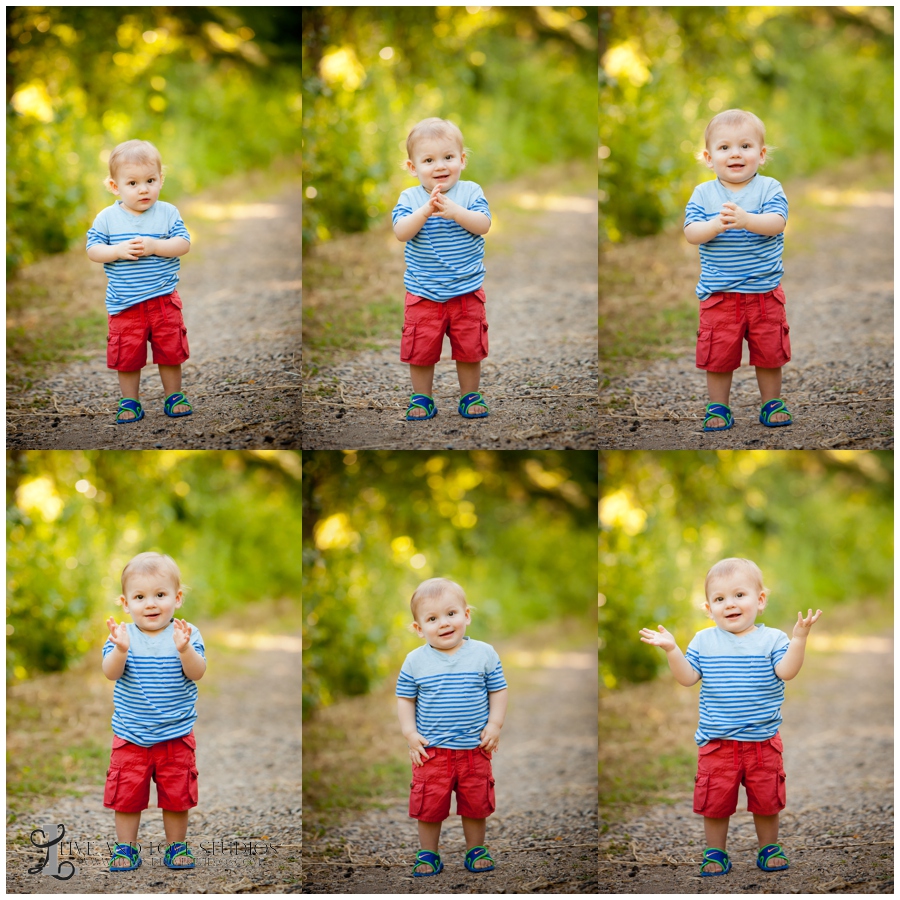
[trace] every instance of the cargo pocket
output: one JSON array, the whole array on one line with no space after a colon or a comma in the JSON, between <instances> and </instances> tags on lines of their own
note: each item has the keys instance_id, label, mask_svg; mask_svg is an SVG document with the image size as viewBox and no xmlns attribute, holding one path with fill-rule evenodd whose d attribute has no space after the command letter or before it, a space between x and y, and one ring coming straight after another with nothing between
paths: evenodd
<instances>
[{"instance_id":1,"label":"cargo pocket","mask_svg":"<svg viewBox=\"0 0 900 900\"><path fill-rule=\"evenodd\" d=\"M791 347L789 334L790 328L788 324L785 321L782 325L782 350L785 357L785 361L790 361L791 357Z\"/></svg>"},{"instance_id":2,"label":"cargo pocket","mask_svg":"<svg viewBox=\"0 0 900 900\"><path fill-rule=\"evenodd\" d=\"M199 774L196 767L192 767L188 773L187 785L189 798L192 805L197 805L198 801L198 782Z\"/></svg>"},{"instance_id":3,"label":"cargo pocket","mask_svg":"<svg viewBox=\"0 0 900 900\"><path fill-rule=\"evenodd\" d=\"M104 794L104 806L110 808L114 806L118 788L121 769L117 767L110 767L107 772L107 779Z\"/></svg>"},{"instance_id":4,"label":"cargo pocket","mask_svg":"<svg viewBox=\"0 0 900 900\"><path fill-rule=\"evenodd\" d=\"M703 368L708 364L711 352L712 338L712 328L702 328L697 331L696 362L696 367Z\"/></svg>"},{"instance_id":5,"label":"cargo pocket","mask_svg":"<svg viewBox=\"0 0 900 900\"><path fill-rule=\"evenodd\" d=\"M489 777L487 781L487 806L489 813L487 814L492 814L495 810L496 806L495 801L495 780L493 777Z\"/></svg>"},{"instance_id":6,"label":"cargo pocket","mask_svg":"<svg viewBox=\"0 0 900 900\"><path fill-rule=\"evenodd\" d=\"M189 347L187 335L187 330L185 326L181 326L181 346L185 359L189 358Z\"/></svg>"},{"instance_id":7,"label":"cargo pocket","mask_svg":"<svg viewBox=\"0 0 900 900\"><path fill-rule=\"evenodd\" d=\"M709 787L709 776L705 774L698 774L695 778L695 782L693 806L693 812L703 814L706 803Z\"/></svg>"},{"instance_id":8,"label":"cargo pocket","mask_svg":"<svg viewBox=\"0 0 900 900\"><path fill-rule=\"evenodd\" d=\"M401 361L405 362L412 358L414 349L416 328L416 323L406 324L403 327L401 342Z\"/></svg>"},{"instance_id":9,"label":"cargo pocket","mask_svg":"<svg viewBox=\"0 0 900 900\"><path fill-rule=\"evenodd\" d=\"M117 333L109 333L107 340L107 368L115 368L118 363L120 353L121 335Z\"/></svg>"},{"instance_id":10,"label":"cargo pocket","mask_svg":"<svg viewBox=\"0 0 900 900\"><path fill-rule=\"evenodd\" d=\"M425 792L425 781L414 781L410 784L409 816L414 818L420 816L423 808Z\"/></svg>"},{"instance_id":11,"label":"cargo pocket","mask_svg":"<svg viewBox=\"0 0 900 900\"><path fill-rule=\"evenodd\" d=\"M173 291L169 298L171 302L177 309L182 310L183 308L183 303L177 291Z\"/></svg>"},{"instance_id":12,"label":"cargo pocket","mask_svg":"<svg viewBox=\"0 0 900 900\"><path fill-rule=\"evenodd\" d=\"M489 351L488 332L488 323L483 320L481 330L481 343L482 349L485 355L487 355Z\"/></svg>"},{"instance_id":13,"label":"cargo pocket","mask_svg":"<svg viewBox=\"0 0 900 900\"><path fill-rule=\"evenodd\" d=\"M779 808L782 809L786 806L786 775L782 772L777 774L776 775L776 791Z\"/></svg>"}]
</instances>

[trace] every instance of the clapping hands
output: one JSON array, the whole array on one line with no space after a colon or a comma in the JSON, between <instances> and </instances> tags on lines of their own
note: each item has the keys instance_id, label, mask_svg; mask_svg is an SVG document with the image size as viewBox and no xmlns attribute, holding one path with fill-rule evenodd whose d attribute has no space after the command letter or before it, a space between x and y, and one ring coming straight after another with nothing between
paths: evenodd
<instances>
[{"instance_id":1,"label":"clapping hands","mask_svg":"<svg viewBox=\"0 0 900 900\"><path fill-rule=\"evenodd\" d=\"M746 228L749 221L749 214L734 202L725 202L719 214L719 219L725 230L741 229Z\"/></svg>"},{"instance_id":2,"label":"clapping hands","mask_svg":"<svg viewBox=\"0 0 900 900\"><path fill-rule=\"evenodd\" d=\"M458 204L451 200L445 194L441 192L441 185L439 183L431 190L427 204L423 208L429 217L434 216L446 219L456 220L458 213L462 211L462 207Z\"/></svg>"}]
</instances>

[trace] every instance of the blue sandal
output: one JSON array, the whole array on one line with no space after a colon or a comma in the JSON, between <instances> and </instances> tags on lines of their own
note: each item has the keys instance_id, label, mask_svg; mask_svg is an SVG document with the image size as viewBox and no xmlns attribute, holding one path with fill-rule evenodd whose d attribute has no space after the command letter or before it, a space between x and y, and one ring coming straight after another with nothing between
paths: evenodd
<instances>
[{"instance_id":1,"label":"blue sandal","mask_svg":"<svg viewBox=\"0 0 900 900\"><path fill-rule=\"evenodd\" d=\"M428 877L439 874L443 869L443 863L439 853L426 850L419 850L416 856L416 860L413 866L413 877ZM421 864L431 865L433 871L427 872L418 872L414 870Z\"/></svg>"},{"instance_id":2,"label":"blue sandal","mask_svg":"<svg viewBox=\"0 0 900 900\"><path fill-rule=\"evenodd\" d=\"M132 424L138 422L144 418L144 412L141 404L139 400L132 398L122 398L119 402L116 417L116 424ZM129 411L133 413L134 417L130 419L121 419L120 417L123 411Z\"/></svg>"},{"instance_id":3,"label":"blue sandal","mask_svg":"<svg viewBox=\"0 0 900 900\"><path fill-rule=\"evenodd\" d=\"M759 850L757 858L757 867L764 871L771 872L783 871L789 867L789 862L782 848L779 844L768 844ZM767 861L772 858L785 860L785 864L780 866L772 867L767 866Z\"/></svg>"},{"instance_id":4,"label":"blue sandal","mask_svg":"<svg viewBox=\"0 0 900 900\"><path fill-rule=\"evenodd\" d=\"M726 851L718 848L707 848L704 852L701 864L701 876L706 877L719 876L728 874L732 868L732 864ZM703 871L704 866L710 863L716 863L722 867L721 871L715 872L707 872Z\"/></svg>"},{"instance_id":5,"label":"blue sandal","mask_svg":"<svg viewBox=\"0 0 900 900\"><path fill-rule=\"evenodd\" d=\"M465 418L471 419L476 418L482 418L489 415L489 410L480 392L472 392L461 397L458 409L459 414ZM483 407L484 412L470 413L471 408L477 406Z\"/></svg>"},{"instance_id":6,"label":"blue sandal","mask_svg":"<svg viewBox=\"0 0 900 900\"><path fill-rule=\"evenodd\" d=\"M422 394L412 394L406 414L406 421L424 421L432 418L437 414L437 409L433 398ZM426 415L422 416L411 416L410 412L415 408L425 409Z\"/></svg>"},{"instance_id":7,"label":"blue sandal","mask_svg":"<svg viewBox=\"0 0 900 900\"><path fill-rule=\"evenodd\" d=\"M705 408L706 415L705 416L702 430L705 432L712 432L728 430L734 426L734 418L730 407L724 404L716 403L708 403ZM722 426L713 427L709 427L707 423L714 418L718 418L724 420L726 424Z\"/></svg>"},{"instance_id":8,"label":"blue sandal","mask_svg":"<svg viewBox=\"0 0 900 900\"><path fill-rule=\"evenodd\" d=\"M164 411L167 416L172 417L180 417L187 416L192 414L192 406L185 396L182 392L176 392L165 399L164 406ZM172 411L177 405L185 405L189 407L188 411L176 413Z\"/></svg>"},{"instance_id":9,"label":"blue sandal","mask_svg":"<svg viewBox=\"0 0 900 900\"><path fill-rule=\"evenodd\" d=\"M487 872L493 870L495 867L493 858L485 846L477 846L470 849L466 854L464 862L465 868L469 871L475 873ZM477 861L482 859L489 861L492 865L478 868L473 864Z\"/></svg>"},{"instance_id":10,"label":"blue sandal","mask_svg":"<svg viewBox=\"0 0 900 900\"><path fill-rule=\"evenodd\" d=\"M195 868L194 857L186 843L171 843L165 852L163 861L168 868L176 870ZM176 865L173 860L180 856L186 856L190 858L191 862L186 865Z\"/></svg>"},{"instance_id":11,"label":"blue sandal","mask_svg":"<svg viewBox=\"0 0 900 900\"><path fill-rule=\"evenodd\" d=\"M776 427L787 426L793 424L792 416L786 405L782 399L778 398L769 401L762 406L759 421L767 427ZM790 418L785 421L779 421L775 422L771 421L771 416L780 413L787 414Z\"/></svg>"},{"instance_id":12,"label":"blue sandal","mask_svg":"<svg viewBox=\"0 0 900 900\"><path fill-rule=\"evenodd\" d=\"M136 847L127 843L116 843L109 867L109 872L122 872L134 870L141 866L142 860ZM120 858L129 860L130 865L126 866L114 866L113 863Z\"/></svg>"}]
</instances>

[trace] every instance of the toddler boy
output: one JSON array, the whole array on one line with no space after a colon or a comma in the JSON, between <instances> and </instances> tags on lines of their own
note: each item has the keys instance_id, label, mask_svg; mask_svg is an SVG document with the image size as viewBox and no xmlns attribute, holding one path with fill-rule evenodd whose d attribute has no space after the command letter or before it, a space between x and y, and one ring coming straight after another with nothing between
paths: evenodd
<instances>
[{"instance_id":1,"label":"toddler boy","mask_svg":"<svg viewBox=\"0 0 900 900\"><path fill-rule=\"evenodd\" d=\"M401 730L409 746L413 775L408 814L417 820L420 846L413 869L414 877L437 875L444 869L438 848L442 823L449 815L451 792L455 791L467 849L463 865L471 872L485 872L494 869L494 860L485 846L486 818L495 811L494 781L490 759L497 748L507 706L507 687L498 653L488 644L468 638L465 633L472 616L462 587L446 578L432 578L419 585L410 602L414 630L427 644L409 653L401 669L396 689Z\"/></svg>"},{"instance_id":2,"label":"toddler boy","mask_svg":"<svg viewBox=\"0 0 900 900\"><path fill-rule=\"evenodd\" d=\"M730 816L737 810L738 785L744 783L759 842L757 866L766 872L788 869L788 860L778 841L779 812L786 806L785 776L782 760L783 747L779 729L785 682L797 675L803 663L808 633L822 612L799 614L790 641L785 633L754 622L766 605L767 593L759 567L749 559L729 558L716 563L706 575L706 611L717 627L701 630L691 641L684 656L670 633L660 624L657 633L647 627L640 632L641 641L663 649L677 682L688 687L701 680L699 726L694 737L699 749L698 771L695 781L693 812L703 815L707 847L701 865L701 876L726 875L733 867L725 849Z\"/></svg>"},{"instance_id":3,"label":"toddler boy","mask_svg":"<svg viewBox=\"0 0 900 900\"><path fill-rule=\"evenodd\" d=\"M186 842L189 810L198 803L198 775L195 757L196 742L192 730L196 717L197 682L206 671L204 644L198 630L188 622L174 618L174 611L182 605L183 593L178 566L169 556L156 553L142 553L133 558L123 570L121 603L134 622L118 624L112 616L106 622L110 635L103 647L103 673L115 682L112 727L114 735L103 805L114 810L117 842L109 867L112 872L131 871L142 864L137 843L141 812L148 807L150 778L155 781L168 845L163 863L173 869L194 868L194 858Z\"/></svg>"},{"instance_id":4,"label":"toddler boy","mask_svg":"<svg viewBox=\"0 0 900 900\"><path fill-rule=\"evenodd\" d=\"M397 239L406 243L405 316L401 343L401 361L409 363L413 391L405 419L412 421L433 418L437 411L432 395L435 363L439 362L444 333L449 335L461 393L458 411L464 418L484 418L489 410L479 390L481 362L488 354L488 328L485 311L484 276L484 236L490 228L492 216L480 185L459 179L467 161L461 130L450 121L431 117L418 123L407 136L407 170L420 180L420 185L403 191L391 215Z\"/></svg>"},{"instance_id":5,"label":"toddler boy","mask_svg":"<svg viewBox=\"0 0 900 900\"><path fill-rule=\"evenodd\" d=\"M700 326L697 334L696 367L706 370L709 397L703 431L723 431L731 428L735 420L728 404L734 370L740 366L744 337L749 342L750 364L755 366L762 403L759 421L768 428L791 425L793 420L781 396L782 366L791 359L789 328L786 318L784 293L780 285L783 272L782 254L788 204L780 183L757 172L766 161L765 126L755 114L734 108L716 115L707 126L702 158L717 177L696 187L686 208L684 233L689 243L699 245L701 276L695 292L700 299Z\"/></svg>"},{"instance_id":6,"label":"toddler boy","mask_svg":"<svg viewBox=\"0 0 900 900\"><path fill-rule=\"evenodd\" d=\"M107 189L121 198L98 214L87 236L87 253L90 260L103 263L108 279L106 305L108 313L107 368L117 369L122 397L117 410L116 424L134 424L145 417L139 398L141 371L147 361L147 343L149 339L166 396L163 410L168 417L190 416L193 408L181 391L181 364L190 356L181 300L176 289L181 257L190 251L190 236L175 206L158 200L164 178L160 154L148 141L131 140L118 145L110 155Z\"/></svg>"}]
</instances>

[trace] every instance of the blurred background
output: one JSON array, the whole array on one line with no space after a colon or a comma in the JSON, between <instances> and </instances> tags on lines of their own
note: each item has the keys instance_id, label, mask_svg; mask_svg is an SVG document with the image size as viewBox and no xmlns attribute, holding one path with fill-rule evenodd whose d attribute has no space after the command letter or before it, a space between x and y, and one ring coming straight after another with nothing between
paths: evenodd
<instances>
[{"instance_id":1,"label":"blurred background","mask_svg":"<svg viewBox=\"0 0 900 900\"><path fill-rule=\"evenodd\" d=\"M396 716L395 681L406 654L422 644L411 629L410 598L418 583L433 576L448 576L462 585L474 610L468 636L496 645L511 685L523 679L516 669L542 667L550 657L580 648L590 660L596 631L595 595L597 458L594 452L410 452L347 451L304 453L303 591L304 808L308 817L341 807L362 807L404 794L409 782L409 760ZM592 696L597 691L591 669L584 680ZM521 695L511 702L526 703Z\"/></svg>"},{"instance_id":2,"label":"blurred background","mask_svg":"<svg viewBox=\"0 0 900 900\"><path fill-rule=\"evenodd\" d=\"M670 779L689 784L696 761L690 736L696 726L697 693L673 684L664 653L639 641L639 629L664 624L684 651L695 632L712 625L703 608L705 572L719 559L735 556L752 559L760 566L769 592L766 610L756 620L790 635L799 610L825 611L810 637L809 656L814 660L818 652L891 637L893 628L893 456L892 452L836 451L601 452L599 634L601 732L609 735L601 778L601 798L611 802L664 794ZM679 744L660 740L658 732L677 712L689 726ZM646 715L628 716L631 708L644 710Z\"/></svg>"},{"instance_id":3,"label":"blurred background","mask_svg":"<svg viewBox=\"0 0 900 900\"><path fill-rule=\"evenodd\" d=\"M704 128L716 113L734 107L752 110L766 123L767 142L776 148L763 173L780 181L813 173L847 158L893 152L893 10L892 6L830 7L649 7L601 7L599 20L600 156L601 243L657 233L668 224L680 221L693 188L711 174L693 155L703 149Z\"/></svg>"}]
</instances>

